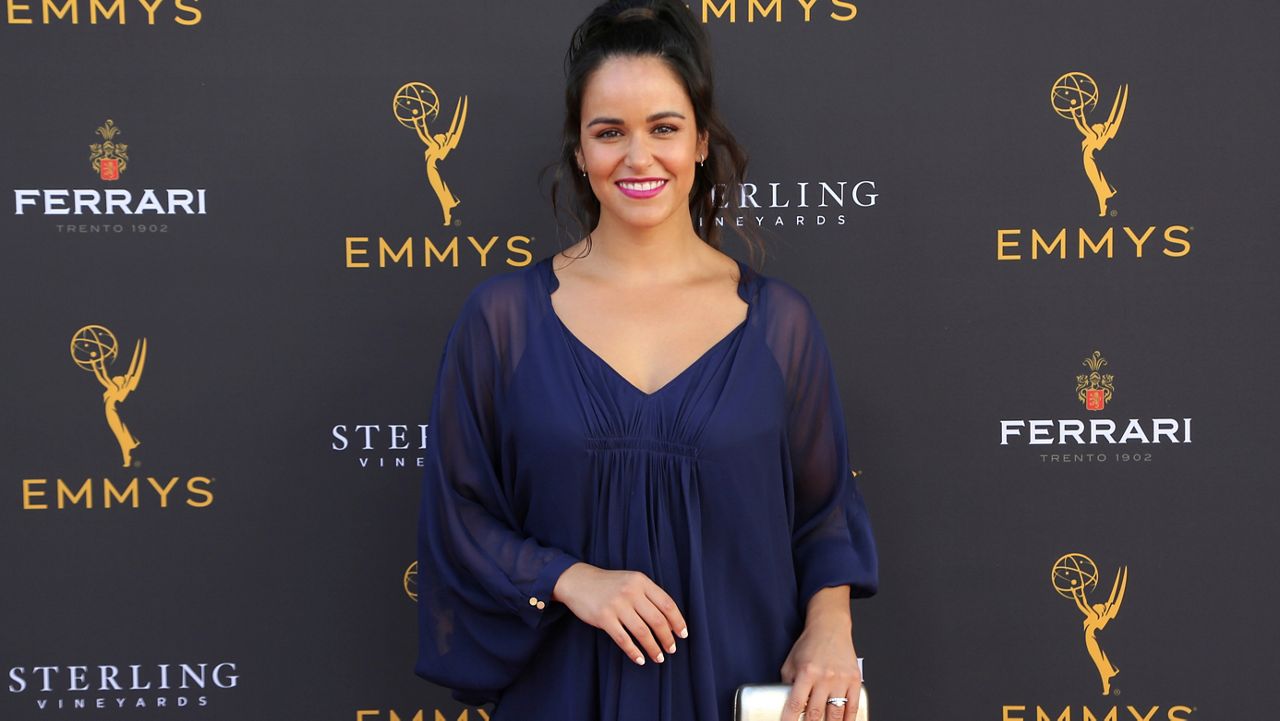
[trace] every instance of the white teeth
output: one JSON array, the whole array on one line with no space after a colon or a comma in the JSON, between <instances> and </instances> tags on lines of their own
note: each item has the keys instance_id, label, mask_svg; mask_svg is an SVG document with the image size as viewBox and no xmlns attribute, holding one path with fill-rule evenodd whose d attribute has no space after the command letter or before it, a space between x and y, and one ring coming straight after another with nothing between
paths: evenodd
<instances>
[{"instance_id":1,"label":"white teeth","mask_svg":"<svg viewBox=\"0 0 1280 721\"><path fill-rule=\"evenodd\" d=\"M624 189L638 191L646 191L655 189L663 185L666 181L657 180L659 181L650 181L634 183L623 182L618 184Z\"/></svg>"}]
</instances>

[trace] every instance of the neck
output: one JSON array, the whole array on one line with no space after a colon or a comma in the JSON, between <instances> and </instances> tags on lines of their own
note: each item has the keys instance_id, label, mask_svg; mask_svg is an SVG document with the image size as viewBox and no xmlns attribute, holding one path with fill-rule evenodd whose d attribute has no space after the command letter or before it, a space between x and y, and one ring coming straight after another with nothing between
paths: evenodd
<instances>
[{"instance_id":1,"label":"neck","mask_svg":"<svg viewBox=\"0 0 1280 721\"><path fill-rule=\"evenodd\" d=\"M592 249L589 257L598 255L598 263L609 268L613 273L637 280L668 278L695 264L698 258L707 248L705 242L693 231L691 217L687 211L674 216L659 226L639 228L618 222L615 217L603 215L591 234Z\"/></svg>"}]
</instances>

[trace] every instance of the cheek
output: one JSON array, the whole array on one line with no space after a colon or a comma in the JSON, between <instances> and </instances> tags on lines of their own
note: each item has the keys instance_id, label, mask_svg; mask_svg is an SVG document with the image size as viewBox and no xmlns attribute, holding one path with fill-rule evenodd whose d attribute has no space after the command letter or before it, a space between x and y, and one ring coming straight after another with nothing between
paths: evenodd
<instances>
[{"instance_id":1,"label":"cheek","mask_svg":"<svg viewBox=\"0 0 1280 721\"><path fill-rule=\"evenodd\" d=\"M678 174L683 184L692 184L695 175L697 171L697 156L696 152L690 152L682 148L678 153L673 154L671 158L671 168L673 172Z\"/></svg>"},{"instance_id":2,"label":"cheek","mask_svg":"<svg viewBox=\"0 0 1280 721\"><path fill-rule=\"evenodd\" d=\"M594 175L603 174L608 174L612 169L620 160L620 154L608 147L597 147L586 153L584 157L587 169Z\"/></svg>"},{"instance_id":3,"label":"cheek","mask_svg":"<svg viewBox=\"0 0 1280 721\"><path fill-rule=\"evenodd\" d=\"M668 156L672 162L678 165L681 172L691 172L691 169L696 166L698 155L698 150L696 144L681 144L680 146L672 148Z\"/></svg>"}]
</instances>

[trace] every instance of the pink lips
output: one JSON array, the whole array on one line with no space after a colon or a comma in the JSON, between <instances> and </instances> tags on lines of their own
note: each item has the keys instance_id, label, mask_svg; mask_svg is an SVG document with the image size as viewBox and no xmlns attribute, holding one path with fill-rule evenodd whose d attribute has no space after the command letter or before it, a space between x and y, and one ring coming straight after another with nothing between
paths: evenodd
<instances>
[{"instance_id":1,"label":"pink lips","mask_svg":"<svg viewBox=\"0 0 1280 721\"><path fill-rule=\"evenodd\" d=\"M614 183L625 196L635 199L647 199L658 195L665 187L668 181L660 178L628 178L628 179ZM634 186L654 186L642 189Z\"/></svg>"}]
</instances>

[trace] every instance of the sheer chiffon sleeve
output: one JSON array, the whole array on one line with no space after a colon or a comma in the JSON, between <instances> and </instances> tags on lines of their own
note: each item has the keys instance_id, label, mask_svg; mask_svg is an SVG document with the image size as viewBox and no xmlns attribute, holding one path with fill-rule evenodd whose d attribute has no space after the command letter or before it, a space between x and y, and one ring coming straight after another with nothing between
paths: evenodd
<instances>
[{"instance_id":1,"label":"sheer chiffon sleeve","mask_svg":"<svg viewBox=\"0 0 1280 721\"><path fill-rule=\"evenodd\" d=\"M415 673L453 690L455 698L471 704L494 699L528 661L547 632L568 609L550 599L553 588L561 573L578 560L561 550L543 545L520 531L500 465L500 410L504 375L497 350L503 339L495 337L495 322L478 289L469 296L445 343L431 405L418 530L419 650Z\"/></svg>"},{"instance_id":2,"label":"sheer chiffon sleeve","mask_svg":"<svg viewBox=\"0 0 1280 721\"><path fill-rule=\"evenodd\" d=\"M819 589L849 584L852 597L872 596L878 588L878 559L869 519L850 465L845 422L834 371L825 338L808 300L791 286L775 281L771 299L769 341L785 377L788 396L787 441L794 488L793 550L802 610Z\"/></svg>"}]
</instances>

